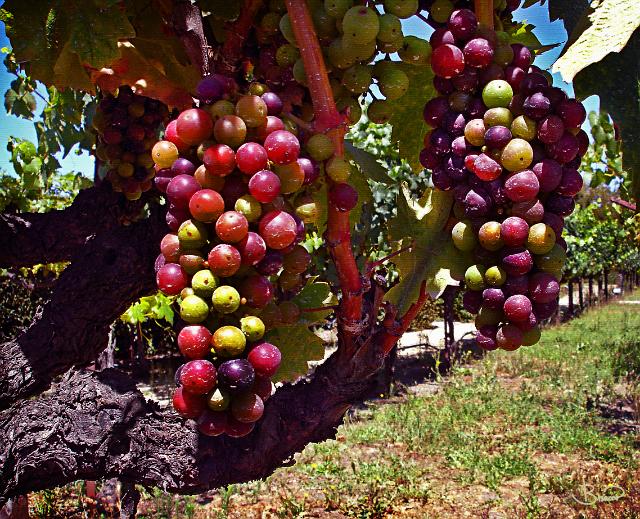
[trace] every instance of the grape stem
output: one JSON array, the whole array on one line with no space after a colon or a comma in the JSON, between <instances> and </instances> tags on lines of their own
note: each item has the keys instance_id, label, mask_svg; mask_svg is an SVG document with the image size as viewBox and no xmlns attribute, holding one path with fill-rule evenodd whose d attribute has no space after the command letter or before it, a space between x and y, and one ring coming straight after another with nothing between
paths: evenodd
<instances>
[{"instance_id":1,"label":"grape stem","mask_svg":"<svg viewBox=\"0 0 640 519\"><path fill-rule=\"evenodd\" d=\"M289 112L283 112L282 115L286 118L290 120L300 127L307 131L308 132L313 132L313 126L308 123L300 118Z\"/></svg>"},{"instance_id":2,"label":"grape stem","mask_svg":"<svg viewBox=\"0 0 640 519\"><path fill-rule=\"evenodd\" d=\"M373 270L384 263L392 258L410 250L415 246L415 240L411 244L396 251L374 262L368 264L365 270L370 275Z\"/></svg>"},{"instance_id":3,"label":"grape stem","mask_svg":"<svg viewBox=\"0 0 640 519\"><path fill-rule=\"evenodd\" d=\"M307 78L310 95L313 104L315 119L314 128L316 132L325 133L333 140L336 156L342 156L344 152L344 142L345 128L343 118L336 108L322 52L308 7L304 0L285 0L293 31L298 44ZM355 323L362 319L362 285L359 271L352 251L349 212L342 212L329 203L326 240L339 277L342 296L340 311L344 320ZM346 335L352 335L345 328ZM350 343L352 337L345 337Z\"/></svg>"},{"instance_id":4,"label":"grape stem","mask_svg":"<svg viewBox=\"0 0 640 519\"><path fill-rule=\"evenodd\" d=\"M387 329L382 338L382 350L385 355L389 353L396 343L401 335L406 332L410 325L424 305L429 297L426 288L426 282L423 281L420 288L420 293L418 298L411 306L393 329Z\"/></svg>"},{"instance_id":5,"label":"grape stem","mask_svg":"<svg viewBox=\"0 0 640 519\"><path fill-rule=\"evenodd\" d=\"M636 210L636 204L629 202L617 197L611 197L610 199L612 203L619 205L627 209L631 210L635 212Z\"/></svg>"},{"instance_id":6,"label":"grape stem","mask_svg":"<svg viewBox=\"0 0 640 519\"><path fill-rule=\"evenodd\" d=\"M494 25L494 6L493 0L474 0L475 13L479 23L489 28L493 29Z\"/></svg>"},{"instance_id":7,"label":"grape stem","mask_svg":"<svg viewBox=\"0 0 640 519\"><path fill-rule=\"evenodd\" d=\"M216 64L216 70L220 73L226 75L233 75L236 70L237 64L240 60L244 48L244 44L252 26L256 21L256 16L258 11L262 5L262 0L245 0L240 11L240 15L235 22L228 25L225 30L226 39L219 54Z\"/></svg>"}]
</instances>

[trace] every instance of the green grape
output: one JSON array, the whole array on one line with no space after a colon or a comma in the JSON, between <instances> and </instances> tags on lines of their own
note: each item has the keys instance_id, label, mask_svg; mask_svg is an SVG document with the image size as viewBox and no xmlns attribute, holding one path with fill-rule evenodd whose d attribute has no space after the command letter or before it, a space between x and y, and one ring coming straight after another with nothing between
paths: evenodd
<instances>
[{"instance_id":1,"label":"green grape","mask_svg":"<svg viewBox=\"0 0 640 519\"><path fill-rule=\"evenodd\" d=\"M250 342L254 342L261 339L264 335L265 331L265 325L259 317L255 316L246 316L240 319L241 330L245 335Z\"/></svg>"},{"instance_id":2,"label":"green grape","mask_svg":"<svg viewBox=\"0 0 640 519\"><path fill-rule=\"evenodd\" d=\"M385 12L390 13L400 18L408 18L414 15L418 11L419 5L418 0L384 0L383 4Z\"/></svg>"},{"instance_id":3,"label":"green grape","mask_svg":"<svg viewBox=\"0 0 640 519\"><path fill-rule=\"evenodd\" d=\"M210 409L214 411L225 411L229 407L231 400L229 394L220 390L216 388L207 395L207 404Z\"/></svg>"},{"instance_id":4,"label":"green grape","mask_svg":"<svg viewBox=\"0 0 640 519\"><path fill-rule=\"evenodd\" d=\"M542 255L550 252L554 247L556 240L555 232L551 227L543 223L536 223L530 227L526 246L532 254Z\"/></svg>"},{"instance_id":5,"label":"green grape","mask_svg":"<svg viewBox=\"0 0 640 519\"><path fill-rule=\"evenodd\" d=\"M196 295L204 299L210 298L216 288L218 281L209 269L203 269L195 273L192 278L191 284L195 294Z\"/></svg>"},{"instance_id":6,"label":"green grape","mask_svg":"<svg viewBox=\"0 0 640 519\"><path fill-rule=\"evenodd\" d=\"M477 244L475 233L469 221L459 221L453 228L451 232L454 245L459 250L466 252L472 251Z\"/></svg>"},{"instance_id":7,"label":"green grape","mask_svg":"<svg viewBox=\"0 0 640 519\"><path fill-rule=\"evenodd\" d=\"M342 38L337 38L332 41L328 48L327 53L331 64L339 69L346 69L355 64L355 58L347 51L345 49Z\"/></svg>"},{"instance_id":8,"label":"green grape","mask_svg":"<svg viewBox=\"0 0 640 519\"><path fill-rule=\"evenodd\" d=\"M218 328L214 334L212 339L214 352L221 357L227 358L239 355L244 351L246 344L246 338L243 332L238 328L234 326L223 326Z\"/></svg>"},{"instance_id":9,"label":"green grape","mask_svg":"<svg viewBox=\"0 0 640 519\"><path fill-rule=\"evenodd\" d=\"M380 79L380 76L389 71L394 69L397 65L397 63L392 61L388 59L384 59L376 62L373 66L373 76Z\"/></svg>"},{"instance_id":10,"label":"green grape","mask_svg":"<svg viewBox=\"0 0 640 519\"><path fill-rule=\"evenodd\" d=\"M288 67L294 65L296 61L300 58L300 53L298 49L292 45L287 43L279 47L276 52L276 61L279 67Z\"/></svg>"},{"instance_id":11,"label":"green grape","mask_svg":"<svg viewBox=\"0 0 640 519\"><path fill-rule=\"evenodd\" d=\"M537 125L536 121L526 116L520 115L514 119L511 125L511 133L514 138L521 138L527 141L531 141L536 137L537 133Z\"/></svg>"},{"instance_id":12,"label":"green grape","mask_svg":"<svg viewBox=\"0 0 640 519\"><path fill-rule=\"evenodd\" d=\"M483 248L490 251L499 251L504 245L501 235L501 224L495 221L491 221L489 222L485 222L480 228L478 232L479 241Z\"/></svg>"},{"instance_id":13,"label":"green grape","mask_svg":"<svg viewBox=\"0 0 640 519\"><path fill-rule=\"evenodd\" d=\"M263 17L260 22L260 27L262 31L271 36L276 35L279 29L279 25L280 17L278 13L272 12L268 12Z\"/></svg>"},{"instance_id":14,"label":"green grape","mask_svg":"<svg viewBox=\"0 0 640 519\"><path fill-rule=\"evenodd\" d=\"M365 65L356 64L345 71L342 80L342 84L351 92L355 94L361 94L366 92L372 80L371 68Z\"/></svg>"},{"instance_id":15,"label":"green grape","mask_svg":"<svg viewBox=\"0 0 640 519\"><path fill-rule=\"evenodd\" d=\"M261 203L256 200L253 196L249 195L244 195L237 199L234 206L234 210L244 215L248 222L256 222L260 218L262 211L262 207Z\"/></svg>"},{"instance_id":16,"label":"green grape","mask_svg":"<svg viewBox=\"0 0 640 519\"><path fill-rule=\"evenodd\" d=\"M311 136L306 144L307 151L312 158L317 161L323 161L328 159L333 155L335 150L334 147L333 142L327 135L320 133Z\"/></svg>"},{"instance_id":17,"label":"green grape","mask_svg":"<svg viewBox=\"0 0 640 519\"><path fill-rule=\"evenodd\" d=\"M305 196L297 200L297 205L295 211L297 216L306 224L310 224L315 223L318 217L318 209L315 200L309 196Z\"/></svg>"},{"instance_id":18,"label":"green grape","mask_svg":"<svg viewBox=\"0 0 640 519\"><path fill-rule=\"evenodd\" d=\"M530 144L525 139L514 138L505 146L501 152L500 161L502 166L510 172L520 171L529 167L533 159L533 150Z\"/></svg>"},{"instance_id":19,"label":"green grape","mask_svg":"<svg viewBox=\"0 0 640 519\"><path fill-rule=\"evenodd\" d=\"M388 101L376 99L371 102L367 109L367 116L370 121L377 124L384 124L388 122L391 118L393 114L393 111Z\"/></svg>"},{"instance_id":20,"label":"green grape","mask_svg":"<svg viewBox=\"0 0 640 519\"><path fill-rule=\"evenodd\" d=\"M489 108L508 107L513 97L513 90L511 86L507 81L501 80L491 80L484 88L482 92L482 98L485 105Z\"/></svg>"},{"instance_id":21,"label":"green grape","mask_svg":"<svg viewBox=\"0 0 640 519\"><path fill-rule=\"evenodd\" d=\"M345 13L342 21L342 25L345 41L353 42L363 44L376 39L379 29L379 21L377 12L370 8L365 6L354 6Z\"/></svg>"},{"instance_id":22,"label":"green grape","mask_svg":"<svg viewBox=\"0 0 640 519\"><path fill-rule=\"evenodd\" d=\"M209 106L205 108L209 113L213 119L214 123L219 119L227 115L235 115L235 105L231 102L227 100L220 100Z\"/></svg>"},{"instance_id":23,"label":"green grape","mask_svg":"<svg viewBox=\"0 0 640 519\"><path fill-rule=\"evenodd\" d=\"M378 85L381 92L388 100L394 100L403 96L409 88L409 78L404 72L397 67L393 67L392 69L386 70L379 76Z\"/></svg>"},{"instance_id":24,"label":"green grape","mask_svg":"<svg viewBox=\"0 0 640 519\"><path fill-rule=\"evenodd\" d=\"M281 193L286 194L290 194L299 190L303 185L305 176L302 168L298 162L296 161L285 165L277 165L275 168L275 172L279 177L281 184Z\"/></svg>"},{"instance_id":25,"label":"green grape","mask_svg":"<svg viewBox=\"0 0 640 519\"><path fill-rule=\"evenodd\" d=\"M504 312L500 309L492 309L482 306L475 319L475 325L477 329L481 328L482 326L489 325L495 325L501 322L504 317Z\"/></svg>"},{"instance_id":26,"label":"green grape","mask_svg":"<svg viewBox=\"0 0 640 519\"><path fill-rule=\"evenodd\" d=\"M468 289L477 291L485 289L485 285L484 278L485 270L484 266L480 264L470 266L465 273L465 283Z\"/></svg>"},{"instance_id":27,"label":"green grape","mask_svg":"<svg viewBox=\"0 0 640 519\"><path fill-rule=\"evenodd\" d=\"M393 54L401 49L404 43L404 37L401 33L397 38L389 42L384 42L378 41L377 44L378 50L383 53L389 54Z\"/></svg>"},{"instance_id":28,"label":"green grape","mask_svg":"<svg viewBox=\"0 0 640 519\"><path fill-rule=\"evenodd\" d=\"M441 24L446 23L449 19L454 9L454 4L449 0L435 0L429 10L429 17L433 19L436 22Z\"/></svg>"},{"instance_id":29,"label":"green grape","mask_svg":"<svg viewBox=\"0 0 640 519\"><path fill-rule=\"evenodd\" d=\"M295 63L292 70L294 79L303 86L307 86L308 83L303 61L300 57Z\"/></svg>"},{"instance_id":30,"label":"green grape","mask_svg":"<svg viewBox=\"0 0 640 519\"><path fill-rule=\"evenodd\" d=\"M203 299L196 295L189 295L180 302L180 316L186 323L193 324L200 323L206 319L209 313L209 308L207 304Z\"/></svg>"},{"instance_id":31,"label":"green grape","mask_svg":"<svg viewBox=\"0 0 640 519\"><path fill-rule=\"evenodd\" d=\"M135 170L135 169L134 165L128 162L124 162L120 164L119 164L117 168L118 175L124 178L128 178L132 176Z\"/></svg>"},{"instance_id":32,"label":"green grape","mask_svg":"<svg viewBox=\"0 0 640 519\"><path fill-rule=\"evenodd\" d=\"M522 340L522 346L530 346L534 345L540 341L541 335L541 329L537 326L523 333Z\"/></svg>"},{"instance_id":33,"label":"green grape","mask_svg":"<svg viewBox=\"0 0 640 519\"><path fill-rule=\"evenodd\" d=\"M331 38L336 36L338 32L336 27L335 20L322 6L312 10L312 17L317 34L319 38Z\"/></svg>"},{"instance_id":34,"label":"green grape","mask_svg":"<svg viewBox=\"0 0 640 519\"><path fill-rule=\"evenodd\" d=\"M534 256L534 262L537 268L541 270L552 274L562 270L567 258L566 252L564 250L559 244L555 244L550 251L544 254Z\"/></svg>"},{"instance_id":35,"label":"green grape","mask_svg":"<svg viewBox=\"0 0 640 519\"><path fill-rule=\"evenodd\" d=\"M492 266L486 270L485 275L485 280L487 284L491 287L498 287L503 285L506 281L507 275L505 270L498 266Z\"/></svg>"},{"instance_id":36,"label":"green grape","mask_svg":"<svg viewBox=\"0 0 640 519\"><path fill-rule=\"evenodd\" d=\"M240 307L240 294L235 288L227 285L223 285L215 289L212 296L212 301L214 309L220 313L225 314L229 314L234 312Z\"/></svg>"},{"instance_id":37,"label":"green grape","mask_svg":"<svg viewBox=\"0 0 640 519\"><path fill-rule=\"evenodd\" d=\"M194 290L190 287L185 287L180 293L180 298L183 299L191 295L195 295L195 294Z\"/></svg>"},{"instance_id":38,"label":"green grape","mask_svg":"<svg viewBox=\"0 0 640 519\"><path fill-rule=\"evenodd\" d=\"M324 0L324 7L328 14L334 18L343 18L345 14L353 5L353 0Z\"/></svg>"},{"instance_id":39,"label":"green grape","mask_svg":"<svg viewBox=\"0 0 640 519\"><path fill-rule=\"evenodd\" d=\"M402 36L402 26L399 18L391 13L386 13L379 17L380 28L377 37L377 41L385 43L390 43L398 39L399 36Z\"/></svg>"},{"instance_id":40,"label":"green grape","mask_svg":"<svg viewBox=\"0 0 640 519\"><path fill-rule=\"evenodd\" d=\"M284 14L280 20L279 25L280 30L285 39L292 45L295 47L298 47L297 41L296 41L292 26L291 21L288 14Z\"/></svg>"},{"instance_id":41,"label":"green grape","mask_svg":"<svg viewBox=\"0 0 640 519\"><path fill-rule=\"evenodd\" d=\"M513 60L514 56L514 52L510 44L503 44L497 46L494 52L493 62L503 67L508 66Z\"/></svg>"},{"instance_id":42,"label":"green grape","mask_svg":"<svg viewBox=\"0 0 640 519\"><path fill-rule=\"evenodd\" d=\"M429 42L415 36L405 36L404 39L402 48L398 50L399 57L403 62L416 65L428 65L431 55L431 48Z\"/></svg>"},{"instance_id":43,"label":"green grape","mask_svg":"<svg viewBox=\"0 0 640 519\"><path fill-rule=\"evenodd\" d=\"M492 108L486 111L483 118L486 129L487 128L500 125L509 128L513 121L513 116L510 110L506 108L500 107Z\"/></svg>"},{"instance_id":44,"label":"green grape","mask_svg":"<svg viewBox=\"0 0 640 519\"><path fill-rule=\"evenodd\" d=\"M346 182L350 175L351 171L351 167L349 162L341 157L337 156L332 158L327 162L325 167L327 175L335 182Z\"/></svg>"},{"instance_id":45,"label":"green grape","mask_svg":"<svg viewBox=\"0 0 640 519\"><path fill-rule=\"evenodd\" d=\"M205 225L200 222L193 220L187 220L181 224L178 230L178 236L181 249L187 250L200 248L205 244L208 237L207 231Z\"/></svg>"},{"instance_id":46,"label":"green grape","mask_svg":"<svg viewBox=\"0 0 640 519\"><path fill-rule=\"evenodd\" d=\"M362 115L362 109L358 100L351 97L342 97L336 100L336 105L339 111L343 112L348 110L348 117L349 121L353 124L357 123L360 119Z\"/></svg>"},{"instance_id":47,"label":"green grape","mask_svg":"<svg viewBox=\"0 0 640 519\"><path fill-rule=\"evenodd\" d=\"M373 41L362 44L355 43L349 42L345 50L351 58L357 62L368 63L376 52L376 40L371 40Z\"/></svg>"}]
</instances>

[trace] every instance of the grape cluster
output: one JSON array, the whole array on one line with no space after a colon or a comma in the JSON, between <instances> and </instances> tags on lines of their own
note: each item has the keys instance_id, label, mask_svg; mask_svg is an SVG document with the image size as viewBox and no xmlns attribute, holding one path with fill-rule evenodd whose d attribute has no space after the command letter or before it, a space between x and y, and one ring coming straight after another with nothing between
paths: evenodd
<instances>
[{"instance_id":1,"label":"grape cluster","mask_svg":"<svg viewBox=\"0 0 640 519\"><path fill-rule=\"evenodd\" d=\"M349 0L309 0L308 4L316 32L324 53L324 58L337 107L352 125L360 119L362 111L358 98L367 92L372 84L376 84L385 99L374 100L367 109L370 120L380 123L387 122L392 114L388 101L403 97L409 86L409 78L403 69L402 63L427 66L431 49L427 41L417 37L403 35L401 20L415 14L419 8L419 0L385 0L378 3L385 13L380 13L375 6ZM284 2L271 1L267 12L261 17L257 38L260 45L260 54L256 71L274 91L281 93L290 99L295 99L298 91L303 98L308 83L299 49ZM313 113L309 100L301 103L298 115L305 120L311 120ZM379 53L392 54L397 52L401 61L384 60L373 63Z\"/></svg>"},{"instance_id":2,"label":"grape cluster","mask_svg":"<svg viewBox=\"0 0 640 519\"><path fill-rule=\"evenodd\" d=\"M333 156L333 142L323 134L307 135L303 147L296 135L298 129L279 118L283 103L276 93L267 90L261 95L238 95L235 82L216 74L203 79L197 89L201 107L186 110L167 125L164 137L153 146L152 156L158 170L154 183L168 198L167 223L172 231L163 238L156 267L158 288L166 294L178 296L180 318L187 324L178 334L178 348L189 360L176 376L179 386L174 395L174 407L184 417L197 419L200 431L208 435L226 434L235 438L248 434L262 414L265 400L272 394L271 378L278 370L282 356L277 346L264 340L265 332L279 325L297 323L302 311L291 299L304 286L311 256L299 242L305 237L305 224L315 220L315 204L306 192L318 178L322 160L331 178L348 177L348 163ZM337 183L329 192L347 211L357 203L357 192L348 185ZM304 149L311 157L302 156Z\"/></svg>"},{"instance_id":3,"label":"grape cluster","mask_svg":"<svg viewBox=\"0 0 640 519\"><path fill-rule=\"evenodd\" d=\"M157 140L161 124L167 120L169 113L166 106L159 101L135 94L129 86L121 86L118 90L117 96L108 95L101 99L92 123L97 135L96 157L106 166L106 176L115 191L124 193L128 200L138 200L141 194L152 188L152 180L155 175L154 162L151 157L151 149Z\"/></svg>"},{"instance_id":4,"label":"grape cluster","mask_svg":"<svg viewBox=\"0 0 640 519\"><path fill-rule=\"evenodd\" d=\"M424 119L433 129L426 136L420 162L432 171L432 179L436 189L453 191L455 201L451 223L453 244L469 256L473 264L466 270L464 304L467 310L476 314L477 343L485 349L503 348L509 350L536 343L540 336L539 323L555 313L562 268L566 258L566 244L561 236L564 220L574 209L574 197L584 184L578 171L581 156L586 153L589 143L586 133L580 128L586 117L585 107L558 88L551 86L545 73L533 65L531 51L521 44L510 44L508 36L479 25L473 11L463 9L453 11L445 27L437 29L431 37L434 86L440 95L425 104Z\"/></svg>"}]
</instances>

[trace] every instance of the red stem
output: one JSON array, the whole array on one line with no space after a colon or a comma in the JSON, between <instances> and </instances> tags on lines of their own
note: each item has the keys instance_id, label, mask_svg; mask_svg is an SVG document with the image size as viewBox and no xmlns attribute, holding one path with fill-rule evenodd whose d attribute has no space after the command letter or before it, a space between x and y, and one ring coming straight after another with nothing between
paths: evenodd
<instances>
[{"instance_id":1,"label":"red stem","mask_svg":"<svg viewBox=\"0 0 640 519\"><path fill-rule=\"evenodd\" d=\"M392 258L401 254L409 250L414 247L415 243L416 242L412 242L409 246L404 247L378 260L367 265L366 272L370 273L374 269Z\"/></svg>"},{"instance_id":2,"label":"red stem","mask_svg":"<svg viewBox=\"0 0 640 519\"><path fill-rule=\"evenodd\" d=\"M321 48L318 41L310 13L304 0L285 0L292 27L303 61L311 99L313 104L315 119L314 127L317 132L325 132L333 141L336 155L340 156L344 155L344 142L345 128L344 121L336 107L327 73ZM343 298L341 306L343 317L350 321L359 321L362 316L362 301L360 272L357 267L351 246L349 213L339 211L330 204L328 210L328 220L326 237L330 251L338 273Z\"/></svg>"},{"instance_id":3,"label":"red stem","mask_svg":"<svg viewBox=\"0 0 640 519\"><path fill-rule=\"evenodd\" d=\"M402 318L396 333L387 332L382 339L382 344L383 352L386 356L398 340L400 336L406 332L410 325L429 297L426 288L426 282L423 282L420 289L420 294L418 300L414 303L411 306Z\"/></svg>"},{"instance_id":4,"label":"red stem","mask_svg":"<svg viewBox=\"0 0 640 519\"><path fill-rule=\"evenodd\" d=\"M629 202L617 197L611 197L611 202L616 204L633 211L635 212L637 207L635 203Z\"/></svg>"},{"instance_id":5,"label":"red stem","mask_svg":"<svg viewBox=\"0 0 640 519\"><path fill-rule=\"evenodd\" d=\"M217 71L222 74L231 75L235 72L236 67L242 56L245 41L249 33L251 28L256 22L256 15L262 4L262 0L245 0L242 7L240 15L236 21L229 25L226 31L226 38L221 50L217 66Z\"/></svg>"},{"instance_id":6,"label":"red stem","mask_svg":"<svg viewBox=\"0 0 640 519\"><path fill-rule=\"evenodd\" d=\"M492 28L494 27L494 17L493 0L474 0L475 13L479 23L487 27Z\"/></svg>"}]
</instances>

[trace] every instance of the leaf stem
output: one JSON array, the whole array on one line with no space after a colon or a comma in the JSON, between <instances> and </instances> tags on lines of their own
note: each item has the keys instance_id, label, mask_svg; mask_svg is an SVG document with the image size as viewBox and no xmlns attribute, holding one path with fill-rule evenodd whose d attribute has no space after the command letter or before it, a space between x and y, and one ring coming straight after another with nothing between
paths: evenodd
<instances>
[{"instance_id":1,"label":"leaf stem","mask_svg":"<svg viewBox=\"0 0 640 519\"><path fill-rule=\"evenodd\" d=\"M411 244L396 251L378 260L367 265L366 272L370 273L377 267L381 265L392 258L412 249L415 245L415 242L412 242Z\"/></svg>"}]
</instances>

